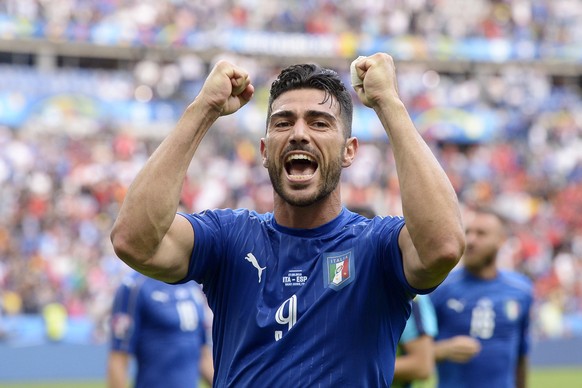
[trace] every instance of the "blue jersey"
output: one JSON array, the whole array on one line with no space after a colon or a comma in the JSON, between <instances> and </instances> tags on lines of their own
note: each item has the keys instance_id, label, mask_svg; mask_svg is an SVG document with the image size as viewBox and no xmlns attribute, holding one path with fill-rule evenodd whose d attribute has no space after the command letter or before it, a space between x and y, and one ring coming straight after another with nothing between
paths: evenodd
<instances>
[{"instance_id":1,"label":"blue jersey","mask_svg":"<svg viewBox=\"0 0 582 388\"><path fill-rule=\"evenodd\" d=\"M435 307L439 328L437 340L449 338L458 335L469 335L479 340L481 344L481 352L467 363L457 363L446 361L437 363L439 387L465 387L476 388L483 387L514 388L518 359L529 351L529 338L530 309L533 299L532 284L525 276L514 272L502 271L493 280L484 280L473 276L464 269L453 271L440 287L430 295Z\"/></svg>"},{"instance_id":2,"label":"blue jersey","mask_svg":"<svg viewBox=\"0 0 582 388\"><path fill-rule=\"evenodd\" d=\"M199 367L201 347L206 343L205 312L205 299L199 286L193 283L173 285L158 281L137 273L131 273L117 290L113 305L111 323L111 349L129 353L135 357L137 372L135 380L135 387L196 387L200 377Z\"/></svg>"},{"instance_id":3,"label":"blue jersey","mask_svg":"<svg viewBox=\"0 0 582 388\"><path fill-rule=\"evenodd\" d=\"M276 223L272 213L260 214L246 210L217 210L184 216L192 223L195 234L195 245L187 278L202 283L214 316L212 331L216 386L257 387L284 386L325 387L331 386L388 387L392 379L396 346L410 312L410 299L418 291L409 286L404 276L401 254L397 242L404 220L400 217L377 217L371 220L343 208L339 216L325 225L310 230L286 228Z\"/></svg>"},{"instance_id":4,"label":"blue jersey","mask_svg":"<svg viewBox=\"0 0 582 388\"><path fill-rule=\"evenodd\" d=\"M434 338L438 332L438 328L435 310L430 298L428 295L418 295L413 300L411 313L406 323L406 325L399 342L398 347L397 355L402 355L406 354L403 345L409 342L417 339L425 335ZM411 386L410 382L400 381L393 382L392 387L407 387Z\"/></svg>"}]
</instances>

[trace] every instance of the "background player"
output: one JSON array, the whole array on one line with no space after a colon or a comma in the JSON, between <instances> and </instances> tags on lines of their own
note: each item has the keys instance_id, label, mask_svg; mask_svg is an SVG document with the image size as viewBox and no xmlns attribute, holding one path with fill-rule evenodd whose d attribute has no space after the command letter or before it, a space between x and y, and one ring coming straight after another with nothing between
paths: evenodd
<instances>
[{"instance_id":1,"label":"background player","mask_svg":"<svg viewBox=\"0 0 582 388\"><path fill-rule=\"evenodd\" d=\"M439 331L435 345L438 374L439 388L458 387L477 388L481 387L522 388L526 386L527 358L529 339L530 310L533 299L532 286L529 279L518 273L498 269L496 263L497 254L506 239L506 224L502 217L490 209L476 209L468 218L466 225L466 250L462 259L463 267L452 272L442 285L430 295L436 309Z\"/></svg>"},{"instance_id":2,"label":"background player","mask_svg":"<svg viewBox=\"0 0 582 388\"><path fill-rule=\"evenodd\" d=\"M116 292L111 318L111 348L109 356L107 376L108 388L126 388L130 380L131 360L135 361L136 372L133 380L135 387L166 387L171 388L196 387L201 378L208 384L212 384L213 370L210 344L207 339L208 325L206 300L198 285L192 282L179 285L171 285L145 276L138 273L132 273L125 279Z\"/></svg>"}]
</instances>

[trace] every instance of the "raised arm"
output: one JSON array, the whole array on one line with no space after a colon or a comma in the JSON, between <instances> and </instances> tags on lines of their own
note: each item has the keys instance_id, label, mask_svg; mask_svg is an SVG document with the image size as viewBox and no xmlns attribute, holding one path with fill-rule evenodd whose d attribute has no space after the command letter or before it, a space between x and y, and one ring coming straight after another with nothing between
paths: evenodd
<instances>
[{"instance_id":1,"label":"raised arm","mask_svg":"<svg viewBox=\"0 0 582 388\"><path fill-rule=\"evenodd\" d=\"M398 94L395 66L392 57L382 52L360 59L356 64L357 75L363 81L362 85L355 85L354 88L363 104L375 110L389 138L394 154L401 192L403 211L406 223L399 237L399 244L403 255L405 275L409 283L415 288L426 289L438 285L458 262L464 250L464 236L457 196L448 178L428 146L417 131L405 107Z\"/></svg>"},{"instance_id":2,"label":"raised arm","mask_svg":"<svg viewBox=\"0 0 582 388\"><path fill-rule=\"evenodd\" d=\"M225 61L216 64L206 80L199 94L187 108L174 129L163 141L146 163L129 188L111 233L111 239L116 254L132 268L149 276L166 281L179 281L186 275L194 240L192 228L184 218L176 214L185 175L197 148L208 130L218 117L236 112L251 99L254 90L247 72Z\"/></svg>"}]
</instances>

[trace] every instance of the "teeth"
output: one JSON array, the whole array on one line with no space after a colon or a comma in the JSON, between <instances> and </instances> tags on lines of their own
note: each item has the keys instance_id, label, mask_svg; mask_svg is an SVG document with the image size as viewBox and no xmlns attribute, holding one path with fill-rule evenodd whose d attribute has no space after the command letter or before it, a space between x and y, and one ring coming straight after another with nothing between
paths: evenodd
<instances>
[{"instance_id":1,"label":"teeth","mask_svg":"<svg viewBox=\"0 0 582 388\"><path fill-rule=\"evenodd\" d=\"M312 177L314 175L312 174L308 175L290 175L291 178L295 180L306 180Z\"/></svg>"},{"instance_id":2,"label":"teeth","mask_svg":"<svg viewBox=\"0 0 582 388\"><path fill-rule=\"evenodd\" d=\"M315 162L314 161L310 156L303 154L295 154L288 156L286 160L287 163L292 161L293 160L307 160L311 162Z\"/></svg>"}]
</instances>

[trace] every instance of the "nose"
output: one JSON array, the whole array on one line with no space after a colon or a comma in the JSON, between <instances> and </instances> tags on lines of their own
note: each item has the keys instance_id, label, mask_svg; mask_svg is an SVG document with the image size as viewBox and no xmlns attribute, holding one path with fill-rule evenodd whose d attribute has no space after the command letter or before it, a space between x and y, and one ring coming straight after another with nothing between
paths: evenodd
<instances>
[{"instance_id":1,"label":"nose","mask_svg":"<svg viewBox=\"0 0 582 388\"><path fill-rule=\"evenodd\" d=\"M308 126L304 120L297 120L294 125L291 133L290 142L293 143L306 143L309 141L308 132Z\"/></svg>"}]
</instances>

